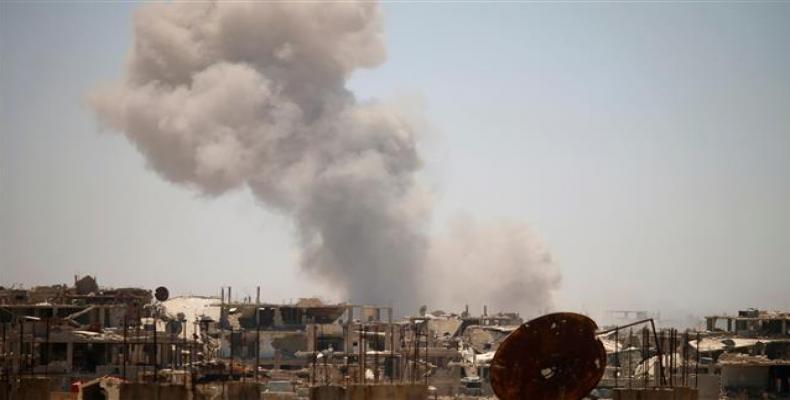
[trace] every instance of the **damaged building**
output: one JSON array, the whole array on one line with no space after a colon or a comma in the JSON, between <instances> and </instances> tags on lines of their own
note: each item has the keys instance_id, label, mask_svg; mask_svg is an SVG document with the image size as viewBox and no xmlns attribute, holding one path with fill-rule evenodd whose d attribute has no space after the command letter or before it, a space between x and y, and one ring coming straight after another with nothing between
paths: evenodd
<instances>
[{"instance_id":1,"label":"damaged building","mask_svg":"<svg viewBox=\"0 0 790 400\"><path fill-rule=\"evenodd\" d=\"M738 311L737 315L712 315L706 317L706 336L697 344L693 344L697 350L706 360L711 374L719 379L722 396L749 398L790 398L790 313L752 309Z\"/></svg>"},{"instance_id":2,"label":"damaged building","mask_svg":"<svg viewBox=\"0 0 790 400\"><path fill-rule=\"evenodd\" d=\"M643 327L635 331L617 328L608 329L599 337L607 354L607 369L596 393L600 398L639 398L640 392L651 392L680 387L694 389L694 398L707 400L735 398L740 399L790 398L790 368L790 333L788 329L788 313L750 309L740 311L735 315L713 315L705 318L707 330L694 332L688 331L682 332L671 329L654 330ZM653 321L649 318L638 322Z\"/></svg>"},{"instance_id":3,"label":"damaged building","mask_svg":"<svg viewBox=\"0 0 790 400\"><path fill-rule=\"evenodd\" d=\"M105 375L119 376L128 379L142 379L146 375L154 375L159 368L172 368L187 364L186 348L195 354L197 350L195 341L177 333L185 322L158 317L151 291L137 288L104 289L99 287L93 277L87 276L76 280L73 286L60 285L35 287L30 289L0 289L0 319L2 335L3 375L8 386L12 376L43 376L49 379L54 389L68 390L72 383Z\"/></svg>"},{"instance_id":4,"label":"damaged building","mask_svg":"<svg viewBox=\"0 0 790 400\"><path fill-rule=\"evenodd\" d=\"M251 393L288 398L320 398L341 389L346 397L356 393L417 393L417 398L432 396L494 396L492 364L505 340L526 325L519 314L506 312L471 314L468 308L458 313L422 309L414 316L397 318L391 307L325 302L312 297L285 304L261 302L259 294L235 302L229 288L223 288L219 297L170 297L166 289L101 288L93 277L82 277L67 285L0 289L3 383L5 393L16 393L45 380L51 391L78 398L123 397L121 393L147 393L150 384L183 397L206 393ZM600 381L588 397L626 399L671 394L691 399L748 398L790 398L790 314L749 309L732 316L720 315L706 317L706 330L698 332L656 329L651 317L604 329L594 333L606 356Z\"/></svg>"},{"instance_id":5,"label":"damaged building","mask_svg":"<svg viewBox=\"0 0 790 400\"><path fill-rule=\"evenodd\" d=\"M290 304L272 304L246 298L242 302L232 300L231 288L223 289L220 297L169 297L164 287L154 291L137 288L101 288L93 277L75 278L74 284L0 289L0 321L2 325L2 345L4 388L9 393L20 390L32 379L45 379L53 392L67 393L75 389L90 391L121 393L119 386L138 384L180 384L190 392L244 382L260 384L263 391L286 388L305 397L309 387L339 385L349 388L355 385L402 385L406 391L430 388L435 395L490 394L488 367L499 342L524 321L516 313L506 313L470 315L468 309L461 313L421 312L418 316L396 319L391 308L372 305L328 304L314 298L306 298Z\"/></svg>"}]
</instances>

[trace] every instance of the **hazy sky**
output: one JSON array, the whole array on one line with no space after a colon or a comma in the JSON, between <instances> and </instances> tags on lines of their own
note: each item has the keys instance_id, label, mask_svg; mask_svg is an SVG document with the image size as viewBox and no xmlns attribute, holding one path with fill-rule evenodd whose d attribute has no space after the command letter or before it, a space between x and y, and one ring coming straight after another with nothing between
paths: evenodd
<instances>
[{"instance_id":1,"label":"hazy sky","mask_svg":"<svg viewBox=\"0 0 790 400\"><path fill-rule=\"evenodd\" d=\"M790 308L790 3L601 3L384 3L388 61L379 68L356 73L350 85L360 98L402 96L418 103L435 134L424 142L425 180L437 195L433 225L439 229L457 213L526 221L544 241L564 275L556 308L593 312L613 308L706 312L751 307ZM250 193L242 191L210 199L167 183L146 167L142 155L121 135L100 132L83 98L97 84L119 78L131 37L132 3L0 2L0 285L69 282L74 274L97 274L102 285L166 285L178 293L215 294L221 285L233 285L236 295L254 295L255 284L261 284L265 299L276 301L319 293L333 295L299 274L291 222L258 206Z\"/></svg>"}]
</instances>

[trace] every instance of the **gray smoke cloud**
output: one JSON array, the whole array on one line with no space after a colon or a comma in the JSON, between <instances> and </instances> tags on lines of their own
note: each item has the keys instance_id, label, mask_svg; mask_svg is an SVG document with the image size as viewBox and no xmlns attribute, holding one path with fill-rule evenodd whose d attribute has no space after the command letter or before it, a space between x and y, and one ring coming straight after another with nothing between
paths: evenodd
<instances>
[{"instance_id":1,"label":"gray smoke cloud","mask_svg":"<svg viewBox=\"0 0 790 400\"><path fill-rule=\"evenodd\" d=\"M460 304L468 304L478 311L484 305L488 305L489 312L516 311L534 315L548 311L553 307L552 299L561 282L561 276L550 255L540 239L524 223L511 220L497 220L481 222L468 215L458 215L451 220L445 232L433 237L428 259L430 281L452 283L448 285L435 285L433 297L440 305L450 307Z\"/></svg>"},{"instance_id":2,"label":"gray smoke cloud","mask_svg":"<svg viewBox=\"0 0 790 400\"><path fill-rule=\"evenodd\" d=\"M165 179L212 196L247 186L265 206L293 218L301 248L301 267L311 275L344 291L351 301L385 304L395 302L407 311L431 296L425 286L429 241L426 232L431 200L415 178L422 165L418 150L419 126L387 103L358 101L346 87L346 81L355 69L374 67L385 60L378 5L370 2L339 2L287 4L283 2L150 3L139 8L134 17L134 44L128 56L125 80L93 90L88 99L102 126L124 133L146 158L150 166Z\"/></svg>"}]
</instances>

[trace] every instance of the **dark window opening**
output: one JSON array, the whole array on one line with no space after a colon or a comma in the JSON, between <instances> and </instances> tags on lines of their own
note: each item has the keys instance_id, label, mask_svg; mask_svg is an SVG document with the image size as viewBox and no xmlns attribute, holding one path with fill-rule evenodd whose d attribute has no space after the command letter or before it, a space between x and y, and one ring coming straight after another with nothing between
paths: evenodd
<instances>
[{"instance_id":1,"label":"dark window opening","mask_svg":"<svg viewBox=\"0 0 790 400\"><path fill-rule=\"evenodd\" d=\"M328 350L330 346L335 351L343 351L344 343L344 339L341 337L319 337L317 340L317 350L320 351Z\"/></svg>"},{"instance_id":2,"label":"dark window opening","mask_svg":"<svg viewBox=\"0 0 790 400\"><path fill-rule=\"evenodd\" d=\"M107 345L99 343L74 343L73 363L73 367L76 371L86 373L96 373L96 366L107 364Z\"/></svg>"}]
</instances>

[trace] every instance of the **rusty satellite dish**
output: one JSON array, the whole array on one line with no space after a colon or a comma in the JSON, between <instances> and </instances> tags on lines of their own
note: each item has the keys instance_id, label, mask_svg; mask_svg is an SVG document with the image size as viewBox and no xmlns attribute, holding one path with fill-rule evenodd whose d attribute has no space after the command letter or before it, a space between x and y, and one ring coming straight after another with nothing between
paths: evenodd
<instances>
[{"instance_id":1,"label":"rusty satellite dish","mask_svg":"<svg viewBox=\"0 0 790 400\"><path fill-rule=\"evenodd\" d=\"M499 400L580 400L596 387L604 373L606 362L606 355L603 345L596 337L597 326L594 321L583 315L572 313L557 313L546 315L525 323L504 339L495 354L490 367L492 388Z\"/></svg>"}]
</instances>

